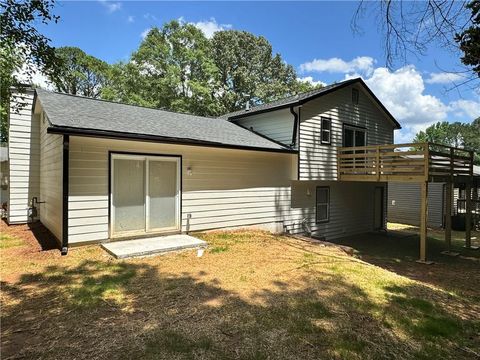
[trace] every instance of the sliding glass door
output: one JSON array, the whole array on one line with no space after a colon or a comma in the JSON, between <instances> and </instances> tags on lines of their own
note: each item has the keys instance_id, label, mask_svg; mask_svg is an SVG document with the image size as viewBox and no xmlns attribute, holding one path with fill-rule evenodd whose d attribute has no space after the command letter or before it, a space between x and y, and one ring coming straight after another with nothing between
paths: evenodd
<instances>
[{"instance_id":1,"label":"sliding glass door","mask_svg":"<svg viewBox=\"0 0 480 360\"><path fill-rule=\"evenodd\" d=\"M180 157L151 156L118 154L111 154L111 221L110 228L112 237L131 236L157 232L171 232L180 230Z\"/></svg>"}]
</instances>

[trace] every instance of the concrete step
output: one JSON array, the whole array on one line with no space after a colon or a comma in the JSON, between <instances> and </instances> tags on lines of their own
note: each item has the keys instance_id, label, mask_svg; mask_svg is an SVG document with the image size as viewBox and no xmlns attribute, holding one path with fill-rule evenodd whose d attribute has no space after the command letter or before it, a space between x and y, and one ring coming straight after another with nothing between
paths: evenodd
<instances>
[{"instance_id":1,"label":"concrete step","mask_svg":"<svg viewBox=\"0 0 480 360\"><path fill-rule=\"evenodd\" d=\"M201 249L207 247L207 243L204 241L189 235L181 234L174 235L158 236L149 238L115 241L102 244L102 248L115 257L119 259L148 256L187 249Z\"/></svg>"}]
</instances>

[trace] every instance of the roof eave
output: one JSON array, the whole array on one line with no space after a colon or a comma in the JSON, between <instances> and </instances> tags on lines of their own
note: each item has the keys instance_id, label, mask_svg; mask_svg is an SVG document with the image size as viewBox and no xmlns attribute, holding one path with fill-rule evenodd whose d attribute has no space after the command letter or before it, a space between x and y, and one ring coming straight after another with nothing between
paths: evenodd
<instances>
[{"instance_id":1,"label":"roof eave","mask_svg":"<svg viewBox=\"0 0 480 360\"><path fill-rule=\"evenodd\" d=\"M258 151L280 153L298 154L298 150L286 148L274 148L258 147L211 142L199 140L183 138L176 138L153 135L130 133L92 129L77 128L61 126L49 126L46 133L78 136L117 139L153 142L157 142L169 144L192 146L198 146L220 148L243 150Z\"/></svg>"},{"instance_id":2,"label":"roof eave","mask_svg":"<svg viewBox=\"0 0 480 360\"><path fill-rule=\"evenodd\" d=\"M302 105L309 101L313 100L319 97L326 95L330 93L348 86L357 82L361 83L368 92L379 105L395 126L395 129L400 129L402 128L400 124L386 108L380 101L376 96L365 83L361 78L354 78L356 79L349 80L337 86L320 93L311 96L301 100L295 101L265 109L262 109L257 111L251 110L247 113L245 113L229 117L227 117L227 121L232 121L248 117L250 116L278 110L289 107Z\"/></svg>"}]
</instances>

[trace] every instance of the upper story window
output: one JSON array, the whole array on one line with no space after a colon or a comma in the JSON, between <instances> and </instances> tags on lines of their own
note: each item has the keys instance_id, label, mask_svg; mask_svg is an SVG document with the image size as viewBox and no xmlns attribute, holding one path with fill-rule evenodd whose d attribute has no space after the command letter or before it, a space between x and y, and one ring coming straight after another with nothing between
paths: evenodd
<instances>
[{"instance_id":1,"label":"upper story window","mask_svg":"<svg viewBox=\"0 0 480 360\"><path fill-rule=\"evenodd\" d=\"M344 147L351 147L366 146L366 129L347 125L345 125L344 128L344 134L343 143Z\"/></svg>"},{"instance_id":2,"label":"upper story window","mask_svg":"<svg viewBox=\"0 0 480 360\"><path fill-rule=\"evenodd\" d=\"M324 144L331 144L331 118L329 118L321 117L321 143Z\"/></svg>"},{"instance_id":3,"label":"upper story window","mask_svg":"<svg viewBox=\"0 0 480 360\"><path fill-rule=\"evenodd\" d=\"M352 88L352 103L356 105L357 104L359 103L359 93L358 89Z\"/></svg>"}]
</instances>

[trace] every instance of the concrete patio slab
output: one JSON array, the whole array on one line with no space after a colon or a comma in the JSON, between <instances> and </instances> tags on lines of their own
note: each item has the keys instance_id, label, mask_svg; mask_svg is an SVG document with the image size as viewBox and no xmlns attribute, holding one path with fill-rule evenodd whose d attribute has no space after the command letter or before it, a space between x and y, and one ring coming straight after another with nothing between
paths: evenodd
<instances>
[{"instance_id":1,"label":"concrete patio slab","mask_svg":"<svg viewBox=\"0 0 480 360\"><path fill-rule=\"evenodd\" d=\"M102 244L102 246L105 250L118 259L146 256L187 249L201 249L207 246L206 242L197 238L183 234L179 234L177 235L157 236L155 237L118 241Z\"/></svg>"}]
</instances>

